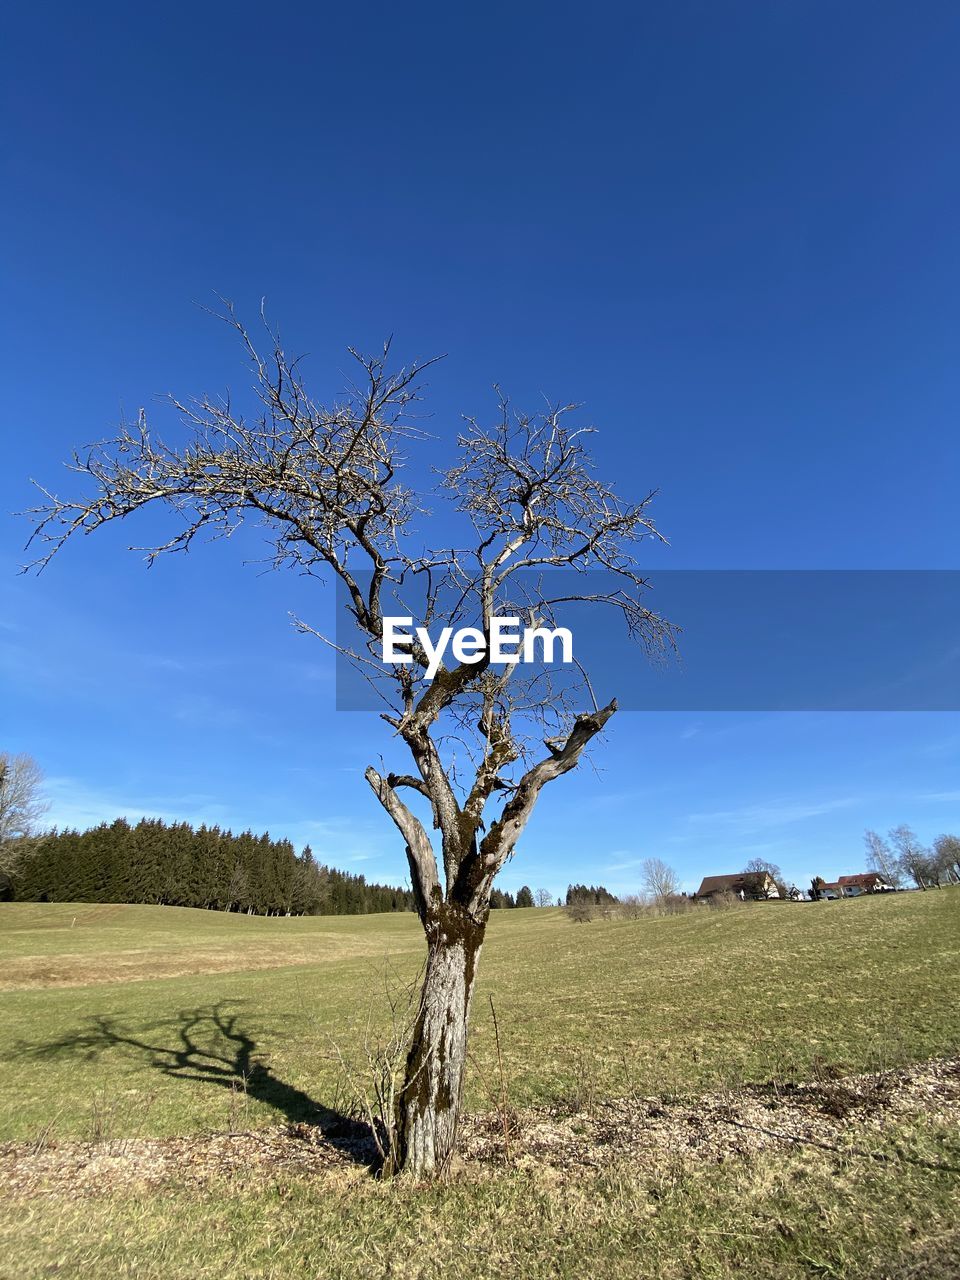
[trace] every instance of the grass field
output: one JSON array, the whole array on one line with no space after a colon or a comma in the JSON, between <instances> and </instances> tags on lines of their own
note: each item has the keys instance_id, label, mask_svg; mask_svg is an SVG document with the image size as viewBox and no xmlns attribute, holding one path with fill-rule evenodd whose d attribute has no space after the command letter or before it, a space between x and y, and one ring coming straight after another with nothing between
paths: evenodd
<instances>
[{"instance_id":1,"label":"grass field","mask_svg":"<svg viewBox=\"0 0 960 1280\"><path fill-rule=\"evenodd\" d=\"M643 1165L620 1150L571 1172L528 1161L467 1162L449 1185L428 1189L378 1183L359 1167L241 1177L216 1174L201 1186L113 1186L83 1199L55 1192L12 1197L0 1236L0 1275L155 1276L432 1275L629 1276L856 1276L960 1274L953 1236L960 1144L943 1117L903 1112L866 1137L844 1132L837 1151L794 1143L692 1166L664 1153L661 1166ZM664 918L572 924L560 910L495 912L488 935L475 1007L467 1106L488 1110L495 1055L488 995L496 1002L510 1103L542 1115L587 1116L608 1097L675 1098L887 1069L957 1052L960 1047L960 890L817 904L764 904ZM170 908L5 904L0 906L0 1141L44 1145L257 1130L314 1118L343 1101L342 1074L333 1042L350 1051L367 1019L384 1015L384 982L413 977L423 949L418 925L411 916L263 919Z\"/></svg>"}]
</instances>

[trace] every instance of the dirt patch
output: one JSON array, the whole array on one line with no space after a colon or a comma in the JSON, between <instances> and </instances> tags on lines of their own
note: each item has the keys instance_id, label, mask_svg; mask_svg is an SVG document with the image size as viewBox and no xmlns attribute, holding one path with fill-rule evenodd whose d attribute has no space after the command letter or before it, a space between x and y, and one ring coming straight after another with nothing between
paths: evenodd
<instances>
[{"instance_id":1,"label":"dirt patch","mask_svg":"<svg viewBox=\"0 0 960 1280\"><path fill-rule=\"evenodd\" d=\"M233 943L134 948L101 953L60 953L52 957L32 955L5 959L0 982L0 992L107 985L169 978L240 972L307 965L322 965L380 954L364 940L341 935L283 942Z\"/></svg>"},{"instance_id":2,"label":"dirt patch","mask_svg":"<svg viewBox=\"0 0 960 1280\"><path fill-rule=\"evenodd\" d=\"M310 1125L290 1125L249 1132L202 1134L166 1139L121 1139L98 1142L10 1143L0 1145L0 1186L8 1196L57 1193L74 1199L125 1188L157 1188L170 1185L201 1187L214 1178L226 1177L241 1183L261 1183L267 1177L291 1173L316 1173L372 1167L376 1151L363 1128L345 1123L343 1138Z\"/></svg>"},{"instance_id":3,"label":"dirt patch","mask_svg":"<svg viewBox=\"0 0 960 1280\"><path fill-rule=\"evenodd\" d=\"M650 1098L608 1100L568 1116L548 1111L518 1112L507 1136L516 1164L603 1167L616 1154L652 1170L673 1163L720 1163L784 1145L811 1146L852 1155L863 1146L872 1147L869 1158L888 1158L875 1148L907 1120L921 1116L935 1124L960 1124L960 1056L897 1070L798 1085L761 1085L712 1093L693 1100L668 1101ZM504 1139L501 1115L467 1116L464 1125L464 1155L474 1159L502 1158Z\"/></svg>"},{"instance_id":4,"label":"dirt patch","mask_svg":"<svg viewBox=\"0 0 960 1280\"><path fill-rule=\"evenodd\" d=\"M920 1117L939 1125L960 1125L960 1055L898 1070L798 1085L752 1086L680 1101L643 1097L606 1100L587 1109L533 1108L509 1112L507 1140L511 1165L566 1170L603 1168L615 1158L628 1160L647 1173L683 1165L744 1159L778 1146L808 1146L876 1160L907 1159L947 1174L960 1175L960 1167L883 1147L906 1121ZM8 1197L53 1194L77 1198L124 1188L201 1185L219 1177L254 1184L293 1173L361 1176L375 1166L376 1151L364 1126L348 1122L322 1126L295 1124L242 1133L219 1133L167 1139L126 1139L98 1142L0 1143L0 1186ZM460 1158L468 1167L505 1161L504 1121L498 1112L465 1116L461 1128Z\"/></svg>"}]
</instances>

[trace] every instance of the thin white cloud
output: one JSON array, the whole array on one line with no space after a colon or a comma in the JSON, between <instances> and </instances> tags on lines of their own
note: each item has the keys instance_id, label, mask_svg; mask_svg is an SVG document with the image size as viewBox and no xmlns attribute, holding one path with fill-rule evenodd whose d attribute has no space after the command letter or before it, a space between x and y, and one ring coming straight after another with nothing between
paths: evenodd
<instances>
[{"instance_id":1,"label":"thin white cloud","mask_svg":"<svg viewBox=\"0 0 960 1280\"><path fill-rule=\"evenodd\" d=\"M404 876L406 869L401 842L392 843L376 825L347 818L335 817L321 820L306 819L282 820L263 824L273 835L288 837L298 849L309 845L315 858L320 862L337 867L359 862L372 862L378 864L378 874L390 875L395 883Z\"/></svg>"},{"instance_id":2,"label":"thin white cloud","mask_svg":"<svg viewBox=\"0 0 960 1280\"><path fill-rule=\"evenodd\" d=\"M858 796L846 796L827 801L813 802L786 798L773 800L763 804L748 805L734 809L692 814L688 815L688 822L699 826L709 825L722 827L738 834L749 834L805 821L856 805L862 799Z\"/></svg>"},{"instance_id":3,"label":"thin white cloud","mask_svg":"<svg viewBox=\"0 0 960 1280\"><path fill-rule=\"evenodd\" d=\"M140 665L177 672L183 672L188 670L188 664L183 660L166 655L159 654L155 655L146 654L138 656L136 660Z\"/></svg>"},{"instance_id":4,"label":"thin white cloud","mask_svg":"<svg viewBox=\"0 0 960 1280\"><path fill-rule=\"evenodd\" d=\"M137 797L90 786L78 779L66 776L56 776L46 779L44 787L51 806L45 820L46 825L84 829L122 817L135 821L143 817L162 819L166 821L223 822L224 808L207 796L180 797L176 800L146 795Z\"/></svg>"},{"instance_id":5,"label":"thin white cloud","mask_svg":"<svg viewBox=\"0 0 960 1280\"><path fill-rule=\"evenodd\" d=\"M190 724L197 724L207 728L215 727L228 728L245 724L249 718L248 714L242 707L224 702L203 694L183 699L173 711L173 717L177 720Z\"/></svg>"}]
</instances>

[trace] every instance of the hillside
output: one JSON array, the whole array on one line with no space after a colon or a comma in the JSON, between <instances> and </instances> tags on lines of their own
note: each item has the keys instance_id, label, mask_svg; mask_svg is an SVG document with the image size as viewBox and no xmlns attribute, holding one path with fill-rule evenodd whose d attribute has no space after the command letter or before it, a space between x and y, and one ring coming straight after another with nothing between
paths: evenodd
<instances>
[{"instance_id":1,"label":"hillside","mask_svg":"<svg viewBox=\"0 0 960 1280\"><path fill-rule=\"evenodd\" d=\"M384 1024L388 992L415 973L423 947L410 915L268 918L168 907L0 904L0 1260L0 1278L44 1276L285 1280L294 1275L484 1280L522 1274L526 1280L684 1280L740 1274L754 1279L953 1280L960 1266L957 1127L960 1116L959 890L794 906L763 904L673 917L574 924L557 909L497 912L491 922L476 1001L462 1164L449 1183L422 1188L371 1179L350 1085L364 1082L364 1047ZM499 1017L507 1106L502 1110L489 996Z\"/></svg>"},{"instance_id":2,"label":"hillside","mask_svg":"<svg viewBox=\"0 0 960 1280\"><path fill-rule=\"evenodd\" d=\"M470 1105L487 1102L480 1077L494 1067L488 995L496 1000L512 1096L519 1102L556 1099L575 1087L602 1094L698 1089L724 1082L806 1077L817 1063L850 1072L928 1057L960 1046L960 1012L952 995L960 975L960 890L827 903L755 906L660 919L573 924L557 909L493 913L475 1006ZM93 1020L106 1014L123 1034L141 1039L144 1027L163 1028L149 1040L162 1051L177 1044L178 1020L198 1009L205 1044L219 1038L208 1011L229 1006L283 1079L328 1100L338 1077L329 1037L348 1045L371 1010L376 1021L385 1007L383 966L389 960L391 983L414 975L423 949L418 923L407 914L343 917L268 918L169 907L0 904L0 1043L28 1042L0 1076L0 1136L28 1135L57 1106L62 1132L81 1132L88 1119L93 1085L123 1109L137 1108L140 1132L170 1133L223 1125L232 1101L223 1092L166 1075L148 1053L120 1044L82 1044ZM247 1122L265 1124L275 1116L269 1105L246 1099Z\"/></svg>"}]
</instances>

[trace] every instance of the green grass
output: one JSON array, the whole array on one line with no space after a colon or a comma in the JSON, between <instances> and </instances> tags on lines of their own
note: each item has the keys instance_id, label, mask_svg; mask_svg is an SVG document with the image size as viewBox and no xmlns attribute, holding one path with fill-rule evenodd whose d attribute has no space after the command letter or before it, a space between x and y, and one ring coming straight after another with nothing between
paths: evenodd
<instances>
[{"instance_id":1,"label":"green grass","mask_svg":"<svg viewBox=\"0 0 960 1280\"><path fill-rule=\"evenodd\" d=\"M956 1276L957 1177L898 1157L884 1163L806 1149L788 1150L685 1172L667 1165L653 1180L618 1160L598 1173L468 1167L449 1185L426 1189L376 1183L359 1169L316 1180L288 1174L268 1182L219 1181L206 1188L107 1193L82 1202L41 1195L0 1216L0 1278L48 1275L223 1278L318 1276L726 1277L903 1276L890 1260L915 1255L920 1276ZM766 904L666 918L572 924L558 910L495 912L488 935L476 1000L467 1106L487 1107L482 1078L493 1079L495 1057L488 994L496 1001L511 1101L517 1105L628 1094L692 1094L724 1084L801 1079L827 1066L851 1073L956 1052L960 1044L960 890L817 904ZM336 1105L340 1075L330 1038L349 1048L369 1012L383 1014L382 963L403 977L414 975L423 949L418 925L408 916L268 920L167 908L0 904L0 1139L149 1136L272 1125L312 1103ZM888 1134L891 1147L957 1168L957 1135L905 1120ZM245 1094L239 1076L257 1059L266 1066L269 1088Z\"/></svg>"},{"instance_id":2,"label":"green grass","mask_svg":"<svg viewBox=\"0 0 960 1280\"><path fill-rule=\"evenodd\" d=\"M87 904L0 904L0 991L64 985L79 986L107 982L268 968L291 964L340 962L354 956L375 957L385 953L419 948L420 939L415 920L402 914L375 917L271 918L180 908Z\"/></svg>"},{"instance_id":3,"label":"green grass","mask_svg":"<svg viewBox=\"0 0 960 1280\"><path fill-rule=\"evenodd\" d=\"M756 906L668 918L571 924L559 910L495 912L482 959L471 1045L475 1065L468 1077L467 1106L483 1107L494 1054L488 994L495 997L512 1100L519 1104L556 1100L574 1090L603 1094L684 1092L744 1081L805 1078L819 1061L849 1072L937 1055L960 1045L960 1004L951 996L960 975L960 891L946 891L817 904ZM417 922L407 915L300 919L260 919L172 908L0 905L0 974L15 960L18 989L0 994L0 1138L29 1137L54 1117L57 1134L83 1136L107 1111L118 1134L134 1122L141 1136L183 1133L237 1123L237 1101L231 1089L167 1074L186 1023L197 1047L235 1058L239 1043L222 1035L210 1013L216 1008L235 1017L234 1032L256 1042L253 1051L278 1081L331 1106L341 1074L330 1041L350 1047L370 1008L383 1009L381 966L387 958L400 975L413 977L423 948ZM52 985L49 972L65 955L81 957L86 986ZM268 1102L246 1097L244 1124L273 1123L278 1117ZM184 969L177 977L148 978L155 965ZM211 957L234 971L195 972ZM136 981L107 981L129 966L141 975ZM107 1034L94 1030L97 1018L106 1019Z\"/></svg>"},{"instance_id":4,"label":"green grass","mask_svg":"<svg viewBox=\"0 0 960 1280\"><path fill-rule=\"evenodd\" d=\"M325 1180L281 1178L259 1187L221 1183L200 1194L179 1190L97 1198L80 1203L38 1198L0 1226L0 1278L7 1280L55 1275L73 1280L171 1280L290 1280L303 1277L488 1280L580 1280L601 1275L607 1280L729 1280L810 1280L814 1277L889 1280L956 1280L960 1267L956 1182L903 1165L894 1172L876 1165L829 1160L819 1153L792 1152L746 1164L684 1174L668 1170L653 1182L644 1182L624 1163L562 1183L533 1169L462 1178L432 1189L377 1183L358 1175L335 1186Z\"/></svg>"}]
</instances>

